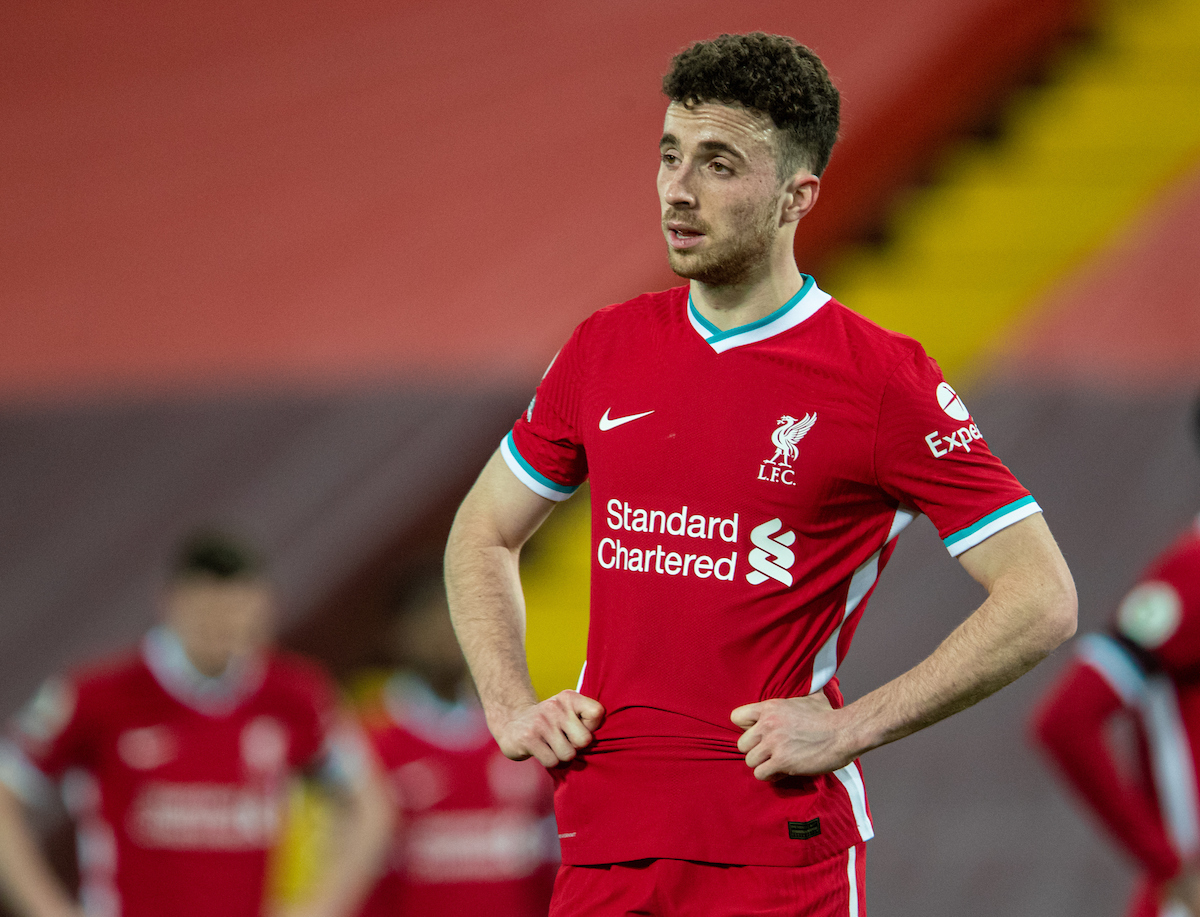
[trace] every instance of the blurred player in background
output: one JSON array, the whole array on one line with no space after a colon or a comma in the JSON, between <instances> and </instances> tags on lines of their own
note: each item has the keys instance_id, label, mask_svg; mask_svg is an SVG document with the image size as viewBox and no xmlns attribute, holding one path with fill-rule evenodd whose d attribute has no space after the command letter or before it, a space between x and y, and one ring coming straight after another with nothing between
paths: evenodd
<instances>
[{"instance_id":1,"label":"blurred player in background","mask_svg":"<svg viewBox=\"0 0 1200 917\"><path fill-rule=\"evenodd\" d=\"M552 813L552 783L542 767L533 761L514 762L502 754L488 730L451 625L440 567L418 569L401 581L393 602L389 649L399 667L385 687L382 707L367 719L368 734L391 779L399 809L395 842L386 874L363 911L363 917L384 917L485 914L489 917L533 917L546 914L559 853Z\"/></svg>"},{"instance_id":2,"label":"blurred player in background","mask_svg":"<svg viewBox=\"0 0 1200 917\"><path fill-rule=\"evenodd\" d=\"M280 833L287 786L296 775L310 775L328 785L341 800L340 837L315 899L298 912L315 917L353 915L378 870L391 825L385 785L357 729L340 717L331 684L316 664L270 650L274 613L273 591L252 552L235 540L218 533L198 533L182 546L162 599L162 623L147 634L137 651L48 682L16 721L0 755L0 888L19 917L258 917L267 912L265 881L270 853ZM76 824L81 885L78 903L54 875L39 848L24 807L45 803L59 784Z\"/></svg>"},{"instance_id":3,"label":"blurred player in background","mask_svg":"<svg viewBox=\"0 0 1200 917\"><path fill-rule=\"evenodd\" d=\"M1146 570L1118 608L1110 633L1086 635L1076 643L1075 657L1047 693L1033 720L1035 737L1057 767L1057 771L1099 819L1116 843L1136 860L1144 873L1128 913L1133 917L1200 917L1200 692L1200 517ZM1117 739L1119 724L1132 725L1132 748L1123 748ZM1200 443L1200 406L1198 402L1194 419L1198 447Z\"/></svg>"},{"instance_id":4,"label":"blurred player in background","mask_svg":"<svg viewBox=\"0 0 1200 917\"><path fill-rule=\"evenodd\" d=\"M873 830L857 757L975 703L1032 667L1075 629L1074 584L1033 497L990 452L973 417L917 342L869 323L821 291L795 263L794 229L813 206L838 130L839 96L817 55L788 38L755 33L699 42L676 57L663 85L668 100L657 169L662 225L670 265L689 285L602 309L578 327L460 509L446 553L451 609L491 726L504 752L553 766L563 865L557 879L551 914L862 915L863 856ZM990 595L929 658L895 680L844 707L835 674L899 531L920 512L930 516L950 552ZM593 543L588 657L580 687L539 703L527 673L518 557L525 539L587 478L591 483ZM637 162L624 139L604 138L620 167Z\"/></svg>"}]
</instances>

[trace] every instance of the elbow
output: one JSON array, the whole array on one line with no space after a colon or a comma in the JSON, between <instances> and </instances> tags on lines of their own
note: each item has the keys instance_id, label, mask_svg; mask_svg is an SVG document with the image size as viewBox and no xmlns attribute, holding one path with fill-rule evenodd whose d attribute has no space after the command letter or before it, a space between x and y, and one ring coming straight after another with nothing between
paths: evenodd
<instances>
[{"instance_id":1,"label":"elbow","mask_svg":"<svg viewBox=\"0 0 1200 917\"><path fill-rule=\"evenodd\" d=\"M1078 599L1073 579L1065 566L1054 585L1047 592L1044 605L1043 626L1047 653L1051 652L1075 634L1077 629L1078 609Z\"/></svg>"}]
</instances>

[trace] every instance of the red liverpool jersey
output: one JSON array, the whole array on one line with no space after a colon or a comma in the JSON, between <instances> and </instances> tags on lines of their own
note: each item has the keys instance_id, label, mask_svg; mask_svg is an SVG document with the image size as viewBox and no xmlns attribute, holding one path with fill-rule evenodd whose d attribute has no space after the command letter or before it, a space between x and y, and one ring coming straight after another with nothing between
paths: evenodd
<instances>
[{"instance_id":1,"label":"red liverpool jersey","mask_svg":"<svg viewBox=\"0 0 1200 917\"><path fill-rule=\"evenodd\" d=\"M1175 876L1183 862L1200 857L1200 676L1200 518L1192 528L1153 563L1119 606L1115 622L1115 637L1093 634L1077 640L1075 657L1053 686L1034 717L1035 736L1071 786L1082 796L1116 841L1139 862L1152 884L1160 884ZM1138 740L1132 770L1110 740L1109 723L1121 715L1132 720ZM1157 894L1147 890L1147 901Z\"/></svg>"},{"instance_id":2,"label":"red liverpool jersey","mask_svg":"<svg viewBox=\"0 0 1200 917\"><path fill-rule=\"evenodd\" d=\"M580 864L658 857L766 865L814 863L874 834L858 762L829 775L757 782L735 745L741 732L730 723L730 711L747 702L824 692L836 706L842 703L835 674L898 534L918 513L928 514L954 556L1039 509L1033 499L989 450L968 409L915 341L880 328L840 305L806 278L798 295L761 321L727 331L716 330L690 303L687 287L647 295L601 310L582 323L548 370L534 401L503 443L502 452L512 472L541 496L563 500L588 477L592 498L591 623L582 692L603 702L608 716L591 745L570 766L557 770L556 808L564 862Z\"/></svg>"},{"instance_id":3,"label":"red liverpool jersey","mask_svg":"<svg viewBox=\"0 0 1200 917\"><path fill-rule=\"evenodd\" d=\"M388 685L385 710L367 723L368 734L392 782L399 808L396 838L385 875L365 906L361 917L391 917L408 914L486 914L490 917L534 917L547 911L558 855L553 823L551 781L536 761L512 762L498 750L476 702L443 702L417 679L401 676Z\"/></svg>"},{"instance_id":4,"label":"red liverpool jersey","mask_svg":"<svg viewBox=\"0 0 1200 917\"><path fill-rule=\"evenodd\" d=\"M165 631L150 634L140 654L48 684L17 721L14 737L25 760L46 778L63 779L64 794L77 822L82 902L88 917L260 917L268 852L278 839L288 775L320 761L333 725L335 702L330 683L315 665L290 656L272 655L228 678L207 680L208 692L198 691L196 672L181 667L178 645Z\"/></svg>"}]
</instances>

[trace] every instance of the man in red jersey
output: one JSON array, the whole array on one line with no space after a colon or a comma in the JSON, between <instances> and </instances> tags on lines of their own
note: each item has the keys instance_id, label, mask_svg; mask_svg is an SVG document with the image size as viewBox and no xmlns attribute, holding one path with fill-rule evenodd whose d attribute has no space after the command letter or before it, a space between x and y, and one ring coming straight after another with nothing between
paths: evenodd
<instances>
[{"instance_id":1,"label":"man in red jersey","mask_svg":"<svg viewBox=\"0 0 1200 917\"><path fill-rule=\"evenodd\" d=\"M797 268L793 247L796 223L813 207L837 131L838 95L818 57L789 38L758 33L697 43L676 57L663 85L669 101L660 146L658 190L669 261L689 285L600 310L578 327L460 509L446 552L452 614L494 735L509 757L534 757L553 770L562 857L551 914L862 915L864 842L874 834L857 757L969 706L1031 668L1075 629L1074 583L1032 497L990 452L973 417L916 342L873 325L833 300ZM920 512L930 516L952 554L990 595L927 660L857 701L844 706L835 675L896 536ZM588 657L579 689L538 702L525 667L518 557L527 536L588 477L591 481L593 545Z\"/></svg>"},{"instance_id":2,"label":"man in red jersey","mask_svg":"<svg viewBox=\"0 0 1200 917\"><path fill-rule=\"evenodd\" d=\"M1077 792L1118 844L1137 861L1144 872L1128 912L1133 917L1200 917L1200 687L1200 517L1150 566L1120 604L1110 634L1090 634L1077 641L1075 656L1049 690L1033 718L1034 736L1070 787ZM1131 723L1138 742L1132 756L1113 743L1110 730L1120 721ZM1197 440L1200 444L1200 402L1195 415Z\"/></svg>"},{"instance_id":3,"label":"man in red jersey","mask_svg":"<svg viewBox=\"0 0 1200 917\"><path fill-rule=\"evenodd\" d=\"M537 761L512 761L502 754L487 728L451 626L441 571L421 568L404 577L394 597L388 643L399 668L384 689L381 708L367 712L366 721L369 736L390 777L399 809L396 835L387 871L363 910L363 917L435 914L485 914L491 917L534 917L546 914L558 856L552 810L552 783Z\"/></svg>"},{"instance_id":4,"label":"man in red jersey","mask_svg":"<svg viewBox=\"0 0 1200 917\"><path fill-rule=\"evenodd\" d=\"M279 837L287 784L296 775L309 774L326 782L344 802L344 833L316 897L302 912L315 917L353 914L378 868L391 826L386 790L356 729L340 720L332 687L316 664L268 650L273 608L271 589L250 552L228 536L201 533L184 544L164 596L164 620L129 657L90 667L48 682L20 716L0 754L0 890L20 917L258 917L265 912L264 887L269 853ZM76 822L81 885L78 904L54 876L38 848L23 807L45 801L57 782Z\"/></svg>"}]
</instances>

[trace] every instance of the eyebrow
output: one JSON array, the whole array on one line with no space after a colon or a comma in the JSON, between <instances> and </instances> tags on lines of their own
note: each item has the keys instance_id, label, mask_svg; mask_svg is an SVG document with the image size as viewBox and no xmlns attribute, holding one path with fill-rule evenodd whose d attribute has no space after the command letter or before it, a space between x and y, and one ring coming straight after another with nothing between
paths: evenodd
<instances>
[{"instance_id":1,"label":"eyebrow","mask_svg":"<svg viewBox=\"0 0 1200 917\"><path fill-rule=\"evenodd\" d=\"M726 153L735 158L744 161L745 157L734 147L721 141L709 140L699 142L699 148L704 152ZM679 146L679 140L674 134L665 133L660 141L660 149L669 146Z\"/></svg>"}]
</instances>

